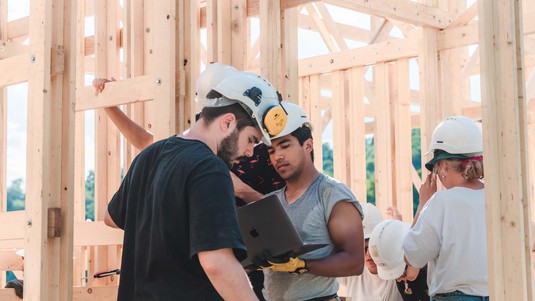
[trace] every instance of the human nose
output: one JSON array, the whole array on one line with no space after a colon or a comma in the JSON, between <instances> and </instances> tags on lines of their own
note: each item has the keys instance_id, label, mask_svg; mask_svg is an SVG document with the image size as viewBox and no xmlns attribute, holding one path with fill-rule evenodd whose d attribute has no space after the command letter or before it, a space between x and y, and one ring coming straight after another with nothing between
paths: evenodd
<instances>
[{"instance_id":1,"label":"human nose","mask_svg":"<svg viewBox=\"0 0 535 301\"><path fill-rule=\"evenodd\" d=\"M245 150L244 155L248 157L252 157L254 152L254 144L248 144Z\"/></svg>"}]
</instances>

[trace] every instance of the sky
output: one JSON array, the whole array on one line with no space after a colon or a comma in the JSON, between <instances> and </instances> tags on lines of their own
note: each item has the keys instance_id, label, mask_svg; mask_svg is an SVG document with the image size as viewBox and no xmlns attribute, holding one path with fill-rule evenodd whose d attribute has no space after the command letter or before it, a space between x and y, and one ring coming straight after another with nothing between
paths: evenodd
<instances>
[{"instance_id":1,"label":"sky","mask_svg":"<svg viewBox=\"0 0 535 301\"><path fill-rule=\"evenodd\" d=\"M9 186L12 181L19 178L25 179L26 169L26 129L27 119L26 115L27 109L27 83L9 86L7 90L8 95L7 104L8 115L7 138L7 185ZM299 29L298 34L298 58L305 58L329 53L328 49L318 33L309 30ZM326 5L335 21L369 30L370 16L334 6ZM86 127L86 172L94 167L94 111L85 111ZM29 0L8 0L8 20L13 20L29 15ZM410 71L410 81L411 89L419 90L418 67L416 59L411 59L409 63ZM251 36L253 41L259 37L259 18L251 18ZM332 144L332 123L329 123L323 134L323 141ZM94 31L94 17L86 18L85 26L87 35L92 35ZM349 49L365 46L362 42L346 40ZM390 35L394 37L402 37L402 32L395 26ZM372 67L365 74L365 79L371 81L373 77ZM479 77L473 77L470 84L475 87L479 86ZM322 96L331 97L331 92L327 90L321 90ZM93 77L88 75L85 79L86 85L90 85ZM205 39L207 34L203 33L200 39ZM472 95L472 98L477 99L478 95ZM476 91L480 89L471 89Z\"/></svg>"}]
</instances>

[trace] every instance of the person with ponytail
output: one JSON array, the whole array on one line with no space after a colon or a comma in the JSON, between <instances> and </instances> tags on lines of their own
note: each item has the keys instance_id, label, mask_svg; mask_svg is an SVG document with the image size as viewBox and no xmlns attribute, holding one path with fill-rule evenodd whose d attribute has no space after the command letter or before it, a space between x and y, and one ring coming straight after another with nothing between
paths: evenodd
<instances>
[{"instance_id":1,"label":"person with ponytail","mask_svg":"<svg viewBox=\"0 0 535 301\"><path fill-rule=\"evenodd\" d=\"M429 293L432 301L459 300L463 301L476 300L489 300L487 256L485 200L482 136L481 131L474 121L464 116L454 116L448 118L438 125L433 134L429 153L433 153L433 158L424 166L430 171L420 189L420 202L413 226L404 240L403 247L406 261L410 266L409 270L416 270L428 264L428 279ZM437 178L445 189L437 192Z\"/></svg>"}]
</instances>

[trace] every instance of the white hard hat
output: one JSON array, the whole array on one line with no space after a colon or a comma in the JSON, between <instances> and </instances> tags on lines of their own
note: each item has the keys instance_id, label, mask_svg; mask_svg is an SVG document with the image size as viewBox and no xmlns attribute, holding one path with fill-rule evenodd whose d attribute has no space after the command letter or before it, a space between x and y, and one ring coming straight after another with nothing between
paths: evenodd
<instances>
[{"instance_id":1,"label":"white hard hat","mask_svg":"<svg viewBox=\"0 0 535 301\"><path fill-rule=\"evenodd\" d=\"M362 203L362 209L364 218L362 222L363 226L364 235L364 239L369 239L373 230L378 224L384 220L384 219L379 210L376 206L370 203Z\"/></svg>"},{"instance_id":2,"label":"white hard hat","mask_svg":"<svg viewBox=\"0 0 535 301\"><path fill-rule=\"evenodd\" d=\"M263 141L267 146L271 145L270 138L279 134L285 127L287 120L286 113L280 104L281 100L280 95L269 81L254 73L248 72L237 72L228 76L219 83L208 96L205 106L226 106L238 102L248 111L262 133L263 137ZM213 91L217 92L218 95L214 95Z\"/></svg>"},{"instance_id":3,"label":"white hard hat","mask_svg":"<svg viewBox=\"0 0 535 301\"><path fill-rule=\"evenodd\" d=\"M406 223L396 220L384 220L376 226L372 232L369 242L369 247L368 249L373 260L376 263L379 277L385 280L390 280L395 279L401 276L405 270L406 264L404 260L404 254L402 246L404 239L409 232L410 226Z\"/></svg>"},{"instance_id":4,"label":"white hard hat","mask_svg":"<svg viewBox=\"0 0 535 301\"><path fill-rule=\"evenodd\" d=\"M227 65L218 63L213 63L208 65L207 65L206 69L200 74L196 81L196 101L200 103L202 108L204 102L206 101L206 95L217 85L225 78L230 75L239 71L232 66Z\"/></svg>"},{"instance_id":5,"label":"white hard hat","mask_svg":"<svg viewBox=\"0 0 535 301\"><path fill-rule=\"evenodd\" d=\"M24 249L20 249L15 252L15 253L20 256L23 257L24 257L25 253Z\"/></svg>"},{"instance_id":6,"label":"white hard hat","mask_svg":"<svg viewBox=\"0 0 535 301\"><path fill-rule=\"evenodd\" d=\"M299 106L293 103L282 100L281 104L288 115L286 126L284 128L279 134L271 138L271 140L279 138L284 136L290 134L297 129L303 126L306 126L312 129L312 126L309 119L306 114L304 110Z\"/></svg>"},{"instance_id":7,"label":"white hard hat","mask_svg":"<svg viewBox=\"0 0 535 301\"><path fill-rule=\"evenodd\" d=\"M426 155L436 150L442 150L451 154L465 154L478 155L483 151L482 136L481 131L474 121L464 116L458 115L460 116L452 116L447 118L439 124L438 124L433 133L429 150Z\"/></svg>"}]
</instances>

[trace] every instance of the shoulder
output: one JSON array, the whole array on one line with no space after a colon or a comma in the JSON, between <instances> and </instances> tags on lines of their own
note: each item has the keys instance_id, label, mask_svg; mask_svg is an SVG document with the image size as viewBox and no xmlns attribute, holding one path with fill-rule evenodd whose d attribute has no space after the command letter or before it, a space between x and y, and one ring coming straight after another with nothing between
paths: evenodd
<instances>
[{"instance_id":1,"label":"shoulder","mask_svg":"<svg viewBox=\"0 0 535 301\"><path fill-rule=\"evenodd\" d=\"M332 197L337 200L348 200L357 201L357 199L349 187L336 179L324 174L320 174L318 177L320 193L325 196L328 195Z\"/></svg>"}]
</instances>

